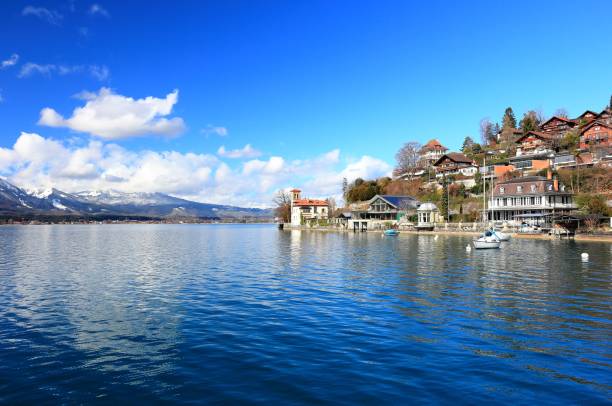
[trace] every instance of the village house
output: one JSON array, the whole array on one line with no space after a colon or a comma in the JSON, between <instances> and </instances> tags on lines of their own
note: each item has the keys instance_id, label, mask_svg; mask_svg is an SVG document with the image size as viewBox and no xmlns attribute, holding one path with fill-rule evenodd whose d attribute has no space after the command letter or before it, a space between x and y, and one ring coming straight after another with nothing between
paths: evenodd
<instances>
[{"instance_id":1,"label":"village house","mask_svg":"<svg viewBox=\"0 0 612 406\"><path fill-rule=\"evenodd\" d=\"M556 139L560 139L570 130L578 125L577 121L562 117L554 116L549 119L540 125L541 132L546 133L550 135Z\"/></svg>"},{"instance_id":2,"label":"village house","mask_svg":"<svg viewBox=\"0 0 612 406\"><path fill-rule=\"evenodd\" d=\"M523 156L527 155L531 156L536 155L547 155L555 151L553 147L555 139L551 134L539 131L529 131L516 139L515 142L517 145L516 156Z\"/></svg>"},{"instance_id":3,"label":"village house","mask_svg":"<svg viewBox=\"0 0 612 406\"><path fill-rule=\"evenodd\" d=\"M547 177L537 176L522 177L500 182L495 185L488 203L488 220L507 222L511 225L518 225L522 223L543 225L548 222L553 214L567 214L576 209L572 195L557 179L552 179L552 173L549 169Z\"/></svg>"},{"instance_id":4,"label":"village house","mask_svg":"<svg viewBox=\"0 0 612 406\"><path fill-rule=\"evenodd\" d=\"M409 196L381 195L377 195L368 201L365 208L358 209L351 212L351 217L348 221L348 228L356 231L363 230L381 228L386 224L398 224L408 216L415 214L420 202L413 197Z\"/></svg>"},{"instance_id":5,"label":"village house","mask_svg":"<svg viewBox=\"0 0 612 406\"><path fill-rule=\"evenodd\" d=\"M325 200L320 200L304 198L301 198L301 191L298 189L294 189L290 191L291 195L291 226L298 226L309 223L315 222L319 220L327 220L329 215L329 202Z\"/></svg>"},{"instance_id":6,"label":"village house","mask_svg":"<svg viewBox=\"0 0 612 406\"><path fill-rule=\"evenodd\" d=\"M478 170L478 167L474 161L461 153L452 152L443 155L433 164L436 169L436 177L439 178L451 176L455 177L455 183L461 183L468 187L473 187L475 184L474 177Z\"/></svg>"},{"instance_id":7,"label":"village house","mask_svg":"<svg viewBox=\"0 0 612 406\"><path fill-rule=\"evenodd\" d=\"M441 144L437 139L432 139L423 146L419 152L421 162L423 163L425 167L433 165L438 159L445 154L448 149Z\"/></svg>"},{"instance_id":8,"label":"village house","mask_svg":"<svg viewBox=\"0 0 612 406\"><path fill-rule=\"evenodd\" d=\"M576 119L573 120L581 125L583 125L587 124L595 119L598 115L598 113L588 110L586 110L586 111L576 118Z\"/></svg>"},{"instance_id":9,"label":"village house","mask_svg":"<svg viewBox=\"0 0 612 406\"><path fill-rule=\"evenodd\" d=\"M587 149L606 148L612 147L612 123L609 124L602 120L595 120L592 121L582 129L580 137L580 149L587 150Z\"/></svg>"}]
</instances>

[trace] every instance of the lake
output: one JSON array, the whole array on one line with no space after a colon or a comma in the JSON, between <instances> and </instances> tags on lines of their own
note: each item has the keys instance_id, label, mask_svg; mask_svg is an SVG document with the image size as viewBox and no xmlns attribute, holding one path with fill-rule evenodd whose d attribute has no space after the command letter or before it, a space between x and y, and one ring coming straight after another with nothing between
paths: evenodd
<instances>
[{"instance_id":1,"label":"lake","mask_svg":"<svg viewBox=\"0 0 612 406\"><path fill-rule=\"evenodd\" d=\"M50 226L0 226L0 403L77 403L146 402L280 404L384 404L505 402L514 404L607 403L612 400L612 244L514 239L499 250L465 252L471 237L416 235L384 237L377 233L335 233L277 230L273 225L54 225ZM591 255L586 263L580 259L582 251Z\"/></svg>"}]
</instances>

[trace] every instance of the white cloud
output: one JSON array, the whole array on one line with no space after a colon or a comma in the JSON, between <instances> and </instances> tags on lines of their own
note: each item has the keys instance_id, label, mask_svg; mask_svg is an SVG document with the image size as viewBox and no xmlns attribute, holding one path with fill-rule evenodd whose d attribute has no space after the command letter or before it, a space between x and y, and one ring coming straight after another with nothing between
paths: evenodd
<instances>
[{"instance_id":1,"label":"white cloud","mask_svg":"<svg viewBox=\"0 0 612 406\"><path fill-rule=\"evenodd\" d=\"M90 6L88 13L91 15L95 15L97 14L103 16L110 19L110 15L107 10L102 7L101 5L95 3Z\"/></svg>"},{"instance_id":2,"label":"white cloud","mask_svg":"<svg viewBox=\"0 0 612 406\"><path fill-rule=\"evenodd\" d=\"M208 125L207 127L201 130L201 133L206 135L207 136L212 134L213 135L217 135L222 137L227 136L229 132L227 128L226 127L218 126L214 126Z\"/></svg>"},{"instance_id":3,"label":"white cloud","mask_svg":"<svg viewBox=\"0 0 612 406\"><path fill-rule=\"evenodd\" d=\"M172 111L173 106L178 102L178 90L171 92L163 99L150 96L139 100L113 93L109 88L103 88L97 93L81 93L80 97L85 98L86 104L82 107L75 108L71 117L66 119L53 109L48 107L41 110L39 124L52 127L66 127L75 131L87 133L109 140L113 140L137 136L148 135L174 136L181 133L186 129L183 119L178 117L166 118Z\"/></svg>"},{"instance_id":4,"label":"white cloud","mask_svg":"<svg viewBox=\"0 0 612 406\"><path fill-rule=\"evenodd\" d=\"M55 10L48 9L43 7L27 6L22 10L22 16L28 16L30 15L35 16L51 24L55 25L59 25L64 16Z\"/></svg>"},{"instance_id":5,"label":"white cloud","mask_svg":"<svg viewBox=\"0 0 612 406\"><path fill-rule=\"evenodd\" d=\"M243 148L239 149L230 150L226 150L225 146L222 146L218 149L217 154L223 157L235 159L242 158L253 158L261 156L261 152L253 148L250 144L246 144Z\"/></svg>"},{"instance_id":6,"label":"white cloud","mask_svg":"<svg viewBox=\"0 0 612 406\"><path fill-rule=\"evenodd\" d=\"M92 139L85 144L81 142L60 141L29 133L21 133L12 148L0 148L0 173L19 186L27 188L41 188L55 187L68 192L98 189L113 189L126 192L160 192L197 201L228 204L253 207L269 207L276 190L292 187L300 187L306 196L317 198L333 197L340 201L342 179L345 175L351 181L356 177L377 177L390 173L390 166L383 161L366 156L344 165L339 150L333 150L315 157L291 161L279 156L273 156L268 159L253 159L238 164L234 167L211 154L182 153L174 151L130 151L116 144Z\"/></svg>"},{"instance_id":7,"label":"white cloud","mask_svg":"<svg viewBox=\"0 0 612 406\"><path fill-rule=\"evenodd\" d=\"M25 78L37 74L43 75L49 77L54 74L62 75L77 74L88 74L100 81L105 81L109 75L109 69L103 65L71 65L39 64L28 62L22 66L18 75L19 78Z\"/></svg>"},{"instance_id":8,"label":"white cloud","mask_svg":"<svg viewBox=\"0 0 612 406\"><path fill-rule=\"evenodd\" d=\"M0 62L0 69L3 69L16 65L19 59L19 55L14 53L7 59Z\"/></svg>"}]
</instances>

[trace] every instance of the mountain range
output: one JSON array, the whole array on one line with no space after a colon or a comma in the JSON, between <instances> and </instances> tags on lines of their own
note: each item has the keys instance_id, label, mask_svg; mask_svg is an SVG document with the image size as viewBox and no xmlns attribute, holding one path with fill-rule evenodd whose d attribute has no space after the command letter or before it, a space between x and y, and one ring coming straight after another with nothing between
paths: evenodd
<instances>
[{"instance_id":1,"label":"mountain range","mask_svg":"<svg viewBox=\"0 0 612 406\"><path fill-rule=\"evenodd\" d=\"M19 216L43 216L100 217L125 217L136 216L157 219L180 218L225 219L236 219L255 218L260 219L273 218L272 209L245 208L233 206L203 203L183 199L160 193L126 193L113 190L103 191L87 191L75 193L67 193L56 189L34 190L27 191L0 178L0 216L6 217Z\"/></svg>"}]
</instances>

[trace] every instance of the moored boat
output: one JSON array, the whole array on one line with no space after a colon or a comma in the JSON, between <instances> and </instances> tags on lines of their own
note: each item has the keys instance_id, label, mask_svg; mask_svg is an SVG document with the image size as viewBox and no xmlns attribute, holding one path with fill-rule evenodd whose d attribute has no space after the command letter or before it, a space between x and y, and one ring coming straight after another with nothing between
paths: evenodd
<instances>
[{"instance_id":1,"label":"moored boat","mask_svg":"<svg viewBox=\"0 0 612 406\"><path fill-rule=\"evenodd\" d=\"M476 249L491 249L500 248L501 242L491 231L486 231L483 235L478 238L473 240L473 244Z\"/></svg>"},{"instance_id":2,"label":"moored boat","mask_svg":"<svg viewBox=\"0 0 612 406\"><path fill-rule=\"evenodd\" d=\"M384 230L384 235L391 236L397 236L399 233L399 231L394 229L386 229L388 230Z\"/></svg>"}]
</instances>

